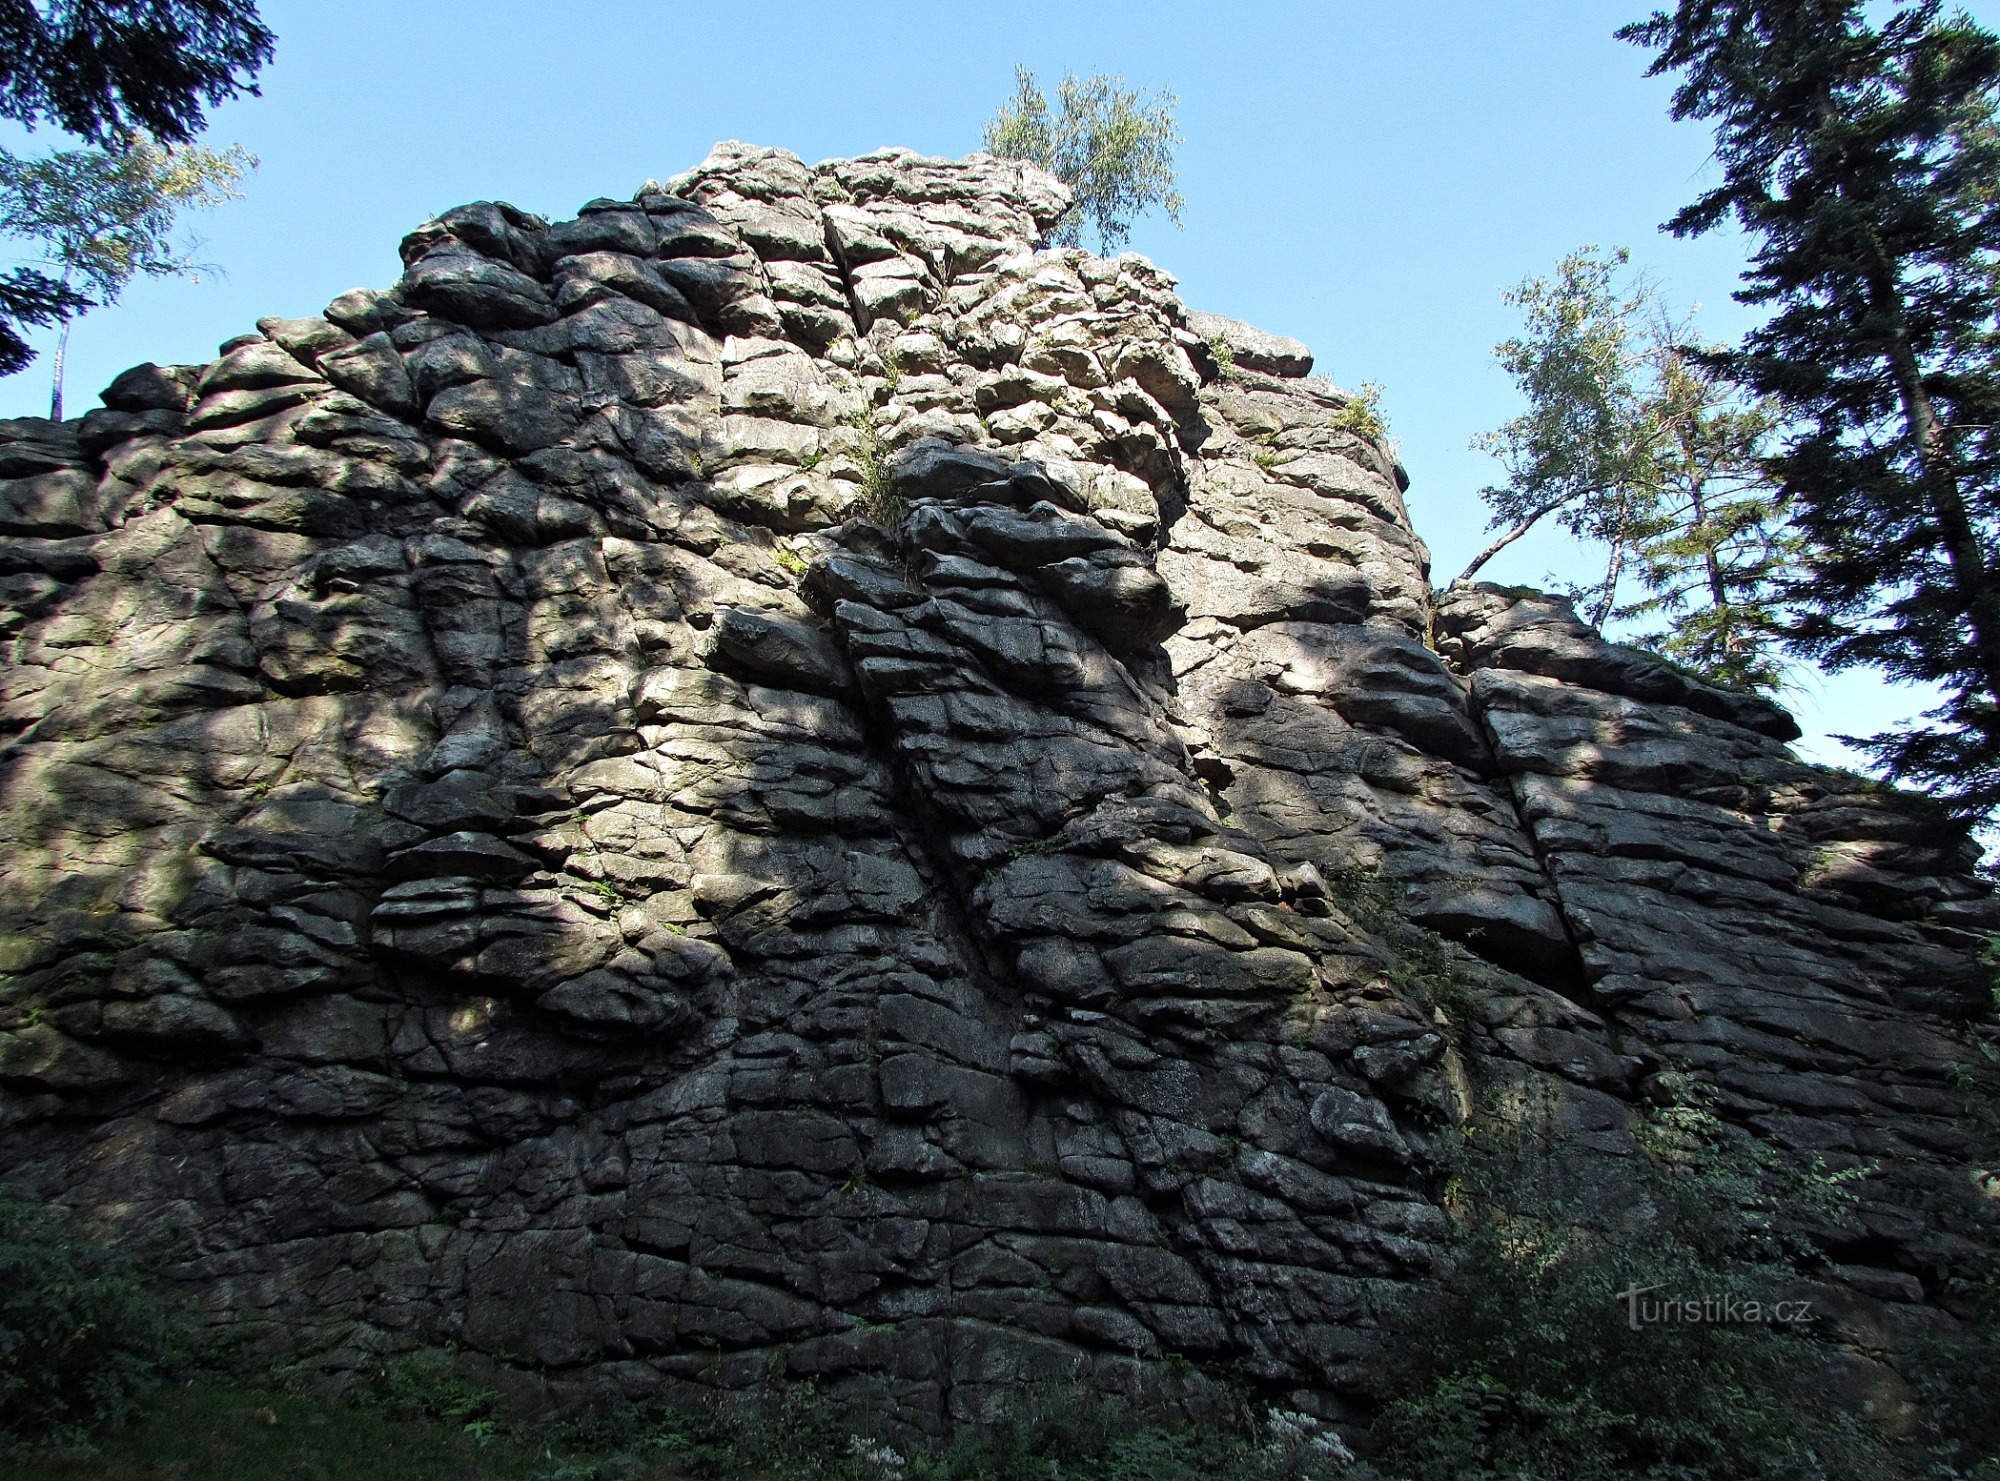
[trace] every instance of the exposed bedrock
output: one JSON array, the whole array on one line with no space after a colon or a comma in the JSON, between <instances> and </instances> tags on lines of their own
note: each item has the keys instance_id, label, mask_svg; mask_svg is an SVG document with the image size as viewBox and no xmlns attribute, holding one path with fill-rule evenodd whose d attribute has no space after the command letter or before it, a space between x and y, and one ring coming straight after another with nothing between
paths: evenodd
<instances>
[{"instance_id":1,"label":"exposed bedrock","mask_svg":"<svg viewBox=\"0 0 2000 1481\"><path fill-rule=\"evenodd\" d=\"M1296 1408L1348 1418L1387 1299L1436 1268L1446 1149L1496 1104L1547 1106L1582 1177L1620 1188L1634 1121L1669 1071L1699 1075L1740 1135L1867 1175L1846 1221L1813 1229L1843 1339L1867 1355L1931 1321L1940 1277L1976 1258L1979 1146L1964 1111L1991 987L1977 954L2000 919L1962 838L1917 801L1792 759L1788 717L1605 642L1557 600L1485 586L1433 595L1392 455L1346 430L1303 345L1185 308L1151 263L1035 248L1067 197L1032 167L889 152L823 164L729 143L694 171L554 224L493 202L452 210L404 240L404 279L233 341L212 365L131 370L79 421L0 423L0 832L0 1173L161 1254L206 1319L266 1358L335 1376L400 1350L451 1343L526 1404L810 1378L934 1429L1033 1378L1190 1394L1222 1369Z\"/></svg>"}]
</instances>

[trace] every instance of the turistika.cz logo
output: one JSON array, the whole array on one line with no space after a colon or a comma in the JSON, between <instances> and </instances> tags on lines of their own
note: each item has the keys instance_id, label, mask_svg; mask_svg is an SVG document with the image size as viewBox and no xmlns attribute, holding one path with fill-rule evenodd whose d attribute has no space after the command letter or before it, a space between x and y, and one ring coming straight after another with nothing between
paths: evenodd
<instances>
[{"instance_id":1,"label":"turistika.cz logo","mask_svg":"<svg viewBox=\"0 0 2000 1481\"><path fill-rule=\"evenodd\" d=\"M1616 1294L1625 1303L1628 1328L1636 1332L1646 1325L1671 1323L1718 1325L1804 1325L1812 1320L1812 1301L1806 1300L1763 1302L1733 1294L1694 1296L1651 1296L1665 1287L1662 1283L1643 1287L1633 1287Z\"/></svg>"}]
</instances>

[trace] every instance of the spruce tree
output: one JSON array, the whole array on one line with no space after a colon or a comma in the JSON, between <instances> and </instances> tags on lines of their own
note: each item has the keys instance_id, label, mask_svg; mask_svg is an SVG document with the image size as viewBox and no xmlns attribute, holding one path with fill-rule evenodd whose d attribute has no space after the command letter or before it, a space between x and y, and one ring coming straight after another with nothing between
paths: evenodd
<instances>
[{"instance_id":1,"label":"spruce tree","mask_svg":"<svg viewBox=\"0 0 2000 1481\"><path fill-rule=\"evenodd\" d=\"M1992 288L2000 249L2000 143L1993 128L2000 42L1962 16L1942 17L1936 0L1902 7L1874 26L1860 0L1686 0L1618 33L1658 51L1651 73L1679 72L1673 117L1714 121L1722 180L1666 224L1677 236L1708 232L1733 216L1756 245L1738 299L1772 312L1735 350L1705 357L1717 370L1780 407L1788 439L1776 461L1807 567L1791 590L1797 646L1831 668L1873 664L1895 679L1939 684L1947 698L1920 723L1863 742L1892 776L1917 782L1972 815L2000 805L2000 347Z\"/></svg>"}]
</instances>

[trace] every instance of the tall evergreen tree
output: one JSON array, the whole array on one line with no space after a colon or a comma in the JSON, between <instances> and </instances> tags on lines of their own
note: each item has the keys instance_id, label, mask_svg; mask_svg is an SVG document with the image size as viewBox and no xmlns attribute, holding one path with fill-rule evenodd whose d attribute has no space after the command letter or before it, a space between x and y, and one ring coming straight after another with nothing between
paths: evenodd
<instances>
[{"instance_id":1,"label":"tall evergreen tree","mask_svg":"<svg viewBox=\"0 0 2000 1481\"><path fill-rule=\"evenodd\" d=\"M2000 805L2000 346L1993 291L2000 254L2000 135L1993 129L2000 42L1962 16L1943 17L1935 0L1904 6L1873 26L1862 0L1686 0L1618 33L1658 51L1651 73L1680 72L1672 116L1714 121L1722 180L1667 223L1677 235L1706 233L1733 216L1756 244L1738 299L1773 311L1735 350L1706 357L1717 370L1779 405L1790 433L1775 466L1788 494L1808 570L1789 595L1803 615L1793 631L1800 648L1833 668L1872 664L1893 678L1940 684L1947 698L1920 723L1863 742L1886 769L1977 815Z\"/></svg>"},{"instance_id":2,"label":"tall evergreen tree","mask_svg":"<svg viewBox=\"0 0 2000 1481\"><path fill-rule=\"evenodd\" d=\"M1665 625L1633 639L1726 688L1767 693L1783 686L1781 594L1795 567L1798 541L1790 529L1764 461L1775 419L1768 405L1746 405L1687 351L1688 326L1661 319L1654 328L1652 424L1660 494L1653 518L1637 541L1638 571L1648 595L1616 611L1618 618L1663 620Z\"/></svg>"}]
</instances>

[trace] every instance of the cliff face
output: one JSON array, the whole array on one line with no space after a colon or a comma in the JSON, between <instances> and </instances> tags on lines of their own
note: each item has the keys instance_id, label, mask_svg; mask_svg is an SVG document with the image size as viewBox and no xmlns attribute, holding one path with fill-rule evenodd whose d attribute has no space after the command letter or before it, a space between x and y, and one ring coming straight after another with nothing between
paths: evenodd
<instances>
[{"instance_id":1,"label":"cliff face","mask_svg":"<svg viewBox=\"0 0 2000 1481\"><path fill-rule=\"evenodd\" d=\"M1817 1230L1833 1334L1864 1351L1913 1321L1967 1244L1977 1146L1959 1094L1988 985L1976 951L2000 918L1962 843L1915 801L1792 760L1788 717L1602 641L1558 601L1486 587L1434 595L1391 457L1347 423L1302 345L1185 310L1150 263L1031 248L1065 200L1052 179L1011 163L880 154L808 168L786 153L725 144L694 172L553 226L501 205L461 207L408 237L396 290L343 294L320 320L268 320L207 367L137 368L80 422L0 424L0 580L10 661L0 699L0 1172L165 1255L206 1316L269 1357L336 1372L390 1351L449 1342L544 1398L799 1378L877 1389L932 1425L1022 1378L1192 1385L1212 1366L1334 1415L1370 1361L1379 1300L1433 1270L1443 1157L1465 1121L1542 1106L1576 1165L1609 1189L1662 1074L1695 1072L1739 1136L1869 1173L1842 1221Z\"/></svg>"}]
</instances>

